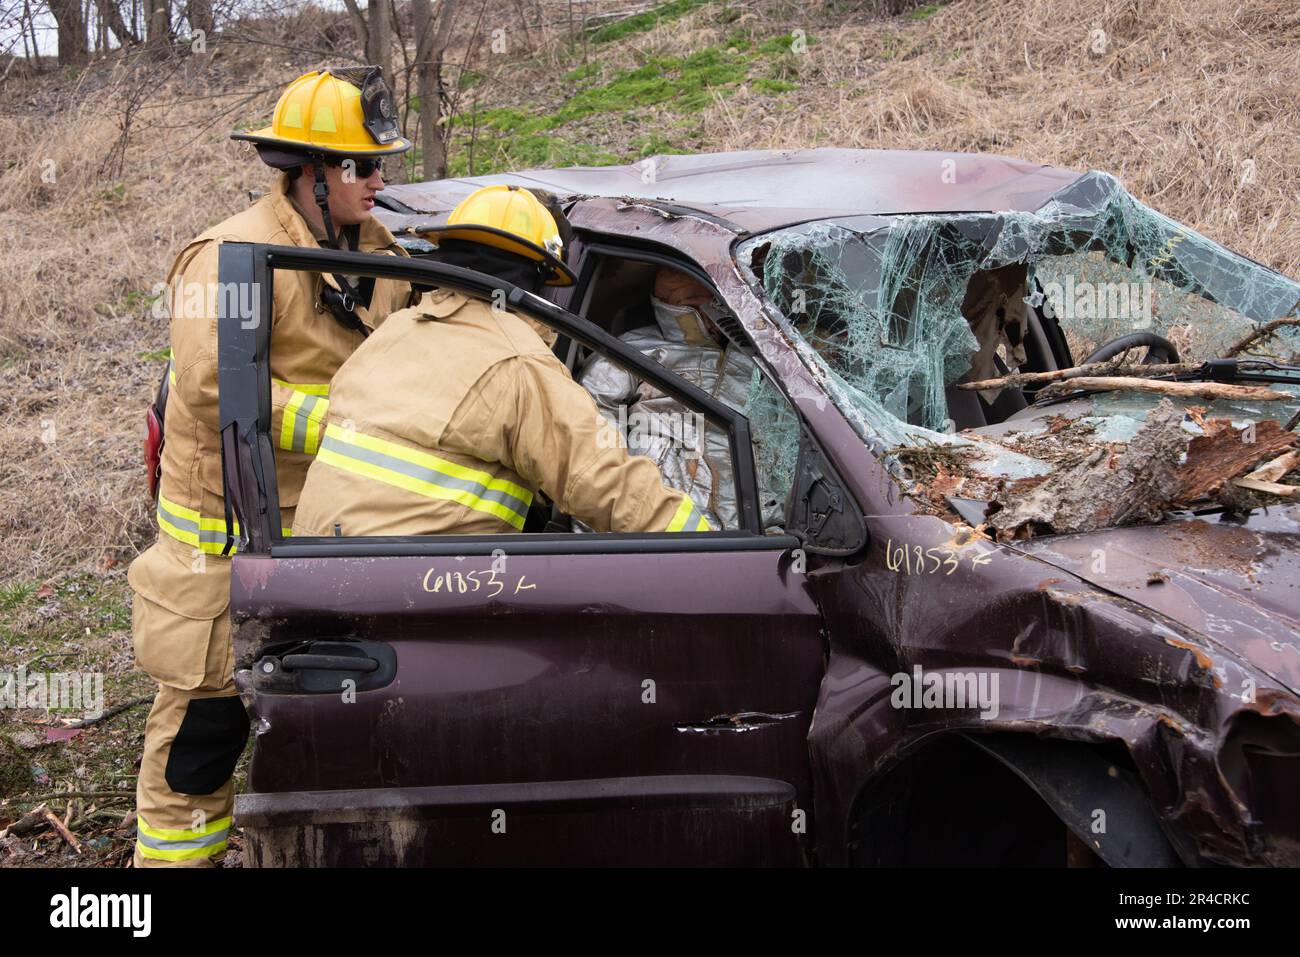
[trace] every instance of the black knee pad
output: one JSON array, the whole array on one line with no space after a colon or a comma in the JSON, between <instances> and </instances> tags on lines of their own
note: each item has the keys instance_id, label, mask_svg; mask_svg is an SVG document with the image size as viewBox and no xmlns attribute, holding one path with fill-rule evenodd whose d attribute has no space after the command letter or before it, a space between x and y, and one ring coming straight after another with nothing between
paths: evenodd
<instances>
[{"instance_id":1,"label":"black knee pad","mask_svg":"<svg viewBox=\"0 0 1300 957\"><path fill-rule=\"evenodd\" d=\"M230 779L247 740L250 723L241 699L237 696L193 699L188 703L185 715L171 747L165 770L166 783L176 794L205 795L216 791Z\"/></svg>"}]
</instances>

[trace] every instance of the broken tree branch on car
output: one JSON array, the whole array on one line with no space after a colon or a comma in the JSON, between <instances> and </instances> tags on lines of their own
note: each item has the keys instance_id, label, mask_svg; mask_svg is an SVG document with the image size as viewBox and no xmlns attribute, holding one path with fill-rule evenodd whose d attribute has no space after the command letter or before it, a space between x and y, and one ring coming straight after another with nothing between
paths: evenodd
<instances>
[{"instance_id":1,"label":"broken tree branch on car","mask_svg":"<svg viewBox=\"0 0 1300 957\"><path fill-rule=\"evenodd\" d=\"M1273 335L1278 329L1290 326L1300 326L1300 317L1283 317L1271 321L1260 327L1231 347L1225 353L1225 358L1231 358L1238 355L1247 348Z\"/></svg>"},{"instance_id":2,"label":"broken tree branch on car","mask_svg":"<svg viewBox=\"0 0 1300 957\"><path fill-rule=\"evenodd\" d=\"M1063 369L1040 372L1013 373L989 379L957 384L958 389L966 391L981 391L995 388L1032 386L1098 374L1106 376L1153 376L1196 372L1203 367L1203 363L1196 362L1143 365L1126 365L1111 361L1079 365Z\"/></svg>"},{"instance_id":3,"label":"broken tree branch on car","mask_svg":"<svg viewBox=\"0 0 1300 957\"><path fill-rule=\"evenodd\" d=\"M1186 412L1165 399L1149 415L1144 425L1124 449L1099 444L1074 464L1050 474L1012 482L992 498L989 523L1003 540L1043 533L1071 533L1158 519L1163 513L1204 501L1218 494L1228 482L1264 459L1277 455L1257 472L1280 476L1300 460L1300 453L1286 450L1297 442L1297 435L1283 431L1276 421L1264 420L1256 425L1250 441L1226 417L1204 420L1203 434L1194 436L1182 427Z\"/></svg>"},{"instance_id":4,"label":"broken tree branch on car","mask_svg":"<svg viewBox=\"0 0 1300 957\"><path fill-rule=\"evenodd\" d=\"M1051 398L1076 390L1121 391L1125 390L1153 393L1182 398L1197 398L1211 400L1283 401L1294 398L1288 393L1274 390L1259 386L1248 386L1217 382L1181 382L1112 376L1091 377L1083 376L1045 386L1039 393L1039 398Z\"/></svg>"}]
</instances>

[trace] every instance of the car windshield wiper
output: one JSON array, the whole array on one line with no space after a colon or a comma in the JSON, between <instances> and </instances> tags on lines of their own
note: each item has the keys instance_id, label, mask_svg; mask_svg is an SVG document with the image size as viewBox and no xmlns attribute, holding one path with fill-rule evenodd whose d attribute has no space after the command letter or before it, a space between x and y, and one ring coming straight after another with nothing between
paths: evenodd
<instances>
[{"instance_id":1,"label":"car windshield wiper","mask_svg":"<svg viewBox=\"0 0 1300 957\"><path fill-rule=\"evenodd\" d=\"M1284 383L1300 383L1300 366L1279 363L1271 360L1233 357L1212 359L1205 362L1199 372L1188 374L1186 378L1200 378L1226 382L1245 381ZM1184 375L1175 376L1176 380L1185 379Z\"/></svg>"}]
</instances>

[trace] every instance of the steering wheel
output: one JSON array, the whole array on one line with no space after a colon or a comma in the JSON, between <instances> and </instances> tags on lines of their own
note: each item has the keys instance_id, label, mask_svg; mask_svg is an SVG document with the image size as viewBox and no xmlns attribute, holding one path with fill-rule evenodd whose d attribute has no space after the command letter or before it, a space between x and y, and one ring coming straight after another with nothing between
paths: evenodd
<instances>
[{"instance_id":1,"label":"steering wheel","mask_svg":"<svg viewBox=\"0 0 1300 957\"><path fill-rule=\"evenodd\" d=\"M1082 365L1106 361L1131 349L1142 346L1147 346L1147 353L1141 364L1178 363L1180 359L1176 346L1166 338L1152 332L1138 332L1115 338L1103 344L1083 361Z\"/></svg>"}]
</instances>

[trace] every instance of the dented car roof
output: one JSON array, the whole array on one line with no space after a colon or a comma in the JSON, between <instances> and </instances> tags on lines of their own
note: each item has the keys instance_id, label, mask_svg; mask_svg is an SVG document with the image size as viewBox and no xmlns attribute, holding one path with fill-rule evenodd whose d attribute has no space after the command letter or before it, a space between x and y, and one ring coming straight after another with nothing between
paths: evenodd
<instances>
[{"instance_id":1,"label":"dented car roof","mask_svg":"<svg viewBox=\"0 0 1300 957\"><path fill-rule=\"evenodd\" d=\"M950 212L1033 211L1053 194L1079 177L1081 173L997 155L938 152L819 148L803 150L759 150L681 155L656 155L629 165L535 170L389 186L380 195L426 215L446 213L477 187L509 182L548 189L560 196L623 197L669 201L736 222L755 232L824 216L862 214L900 214ZM383 212L385 225L404 225L400 218Z\"/></svg>"}]
</instances>

